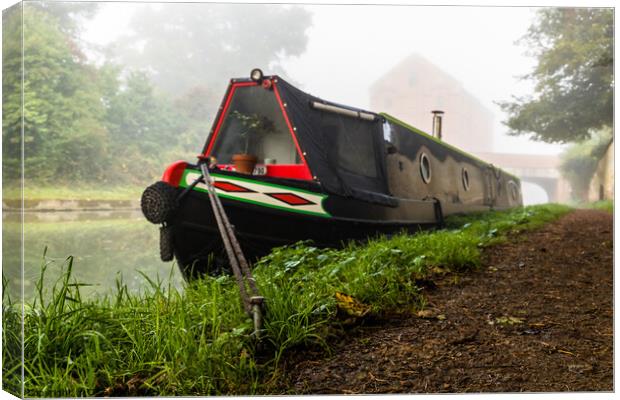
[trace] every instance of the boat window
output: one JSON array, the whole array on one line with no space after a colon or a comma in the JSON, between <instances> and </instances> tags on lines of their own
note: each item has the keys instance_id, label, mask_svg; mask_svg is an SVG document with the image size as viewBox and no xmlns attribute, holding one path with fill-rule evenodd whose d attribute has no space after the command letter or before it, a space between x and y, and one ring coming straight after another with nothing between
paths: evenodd
<instances>
[{"instance_id":1,"label":"boat window","mask_svg":"<svg viewBox=\"0 0 620 400\"><path fill-rule=\"evenodd\" d=\"M323 113L323 130L326 135L330 137L330 141L335 145L333 161L338 165L340 169L352 174L372 178L377 178L377 171L375 149L375 138L372 132L369 128L370 123L361 119L353 118L327 113Z\"/></svg>"},{"instance_id":2,"label":"boat window","mask_svg":"<svg viewBox=\"0 0 620 400\"><path fill-rule=\"evenodd\" d=\"M292 137L273 92L258 86L251 86L236 89L212 151L219 163L231 164L233 154L251 154L257 157L259 163L264 163L267 158L271 164L302 164Z\"/></svg>"}]
</instances>

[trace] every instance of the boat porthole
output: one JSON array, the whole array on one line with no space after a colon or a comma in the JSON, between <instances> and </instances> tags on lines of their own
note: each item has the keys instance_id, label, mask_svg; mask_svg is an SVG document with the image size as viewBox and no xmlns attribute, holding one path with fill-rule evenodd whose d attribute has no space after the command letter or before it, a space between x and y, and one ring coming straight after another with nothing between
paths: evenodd
<instances>
[{"instance_id":1,"label":"boat porthole","mask_svg":"<svg viewBox=\"0 0 620 400\"><path fill-rule=\"evenodd\" d=\"M422 153L420 156L420 170L421 176L423 181L428 184L431 180L431 167L430 160L426 154L427 153Z\"/></svg>"},{"instance_id":2,"label":"boat porthole","mask_svg":"<svg viewBox=\"0 0 620 400\"><path fill-rule=\"evenodd\" d=\"M469 182L469 176L468 172L466 168L462 168L462 181L463 187L465 191L468 191L470 187Z\"/></svg>"},{"instance_id":3,"label":"boat porthole","mask_svg":"<svg viewBox=\"0 0 620 400\"><path fill-rule=\"evenodd\" d=\"M516 202L517 200L518 202L519 194L519 190L517 184L513 181L512 180L508 182L509 191L511 199L512 200Z\"/></svg>"}]
</instances>

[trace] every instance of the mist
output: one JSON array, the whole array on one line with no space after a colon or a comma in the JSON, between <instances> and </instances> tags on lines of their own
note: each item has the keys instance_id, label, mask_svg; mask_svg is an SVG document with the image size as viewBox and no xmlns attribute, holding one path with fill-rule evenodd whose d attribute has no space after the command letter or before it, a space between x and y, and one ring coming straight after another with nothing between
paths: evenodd
<instances>
[{"instance_id":1,"label":"mist","mask_svg":"<svg viewBox=\"0 0 620 400\"><path fill-rule=\"evenodd\" d=\"M309 17L304 30L306 41L300 40L297 49L290 47L268 62L253 54L238 54L226 60L214 70L196 69L189 74L164 77L156 75L155 81L176 82L176 89L202 85L206 82L222 94L229 78L247 76L251 68L258 67L269 73L280 73L304 90L325 99L375 111L387 111L423 130L429 131L432 104L401 104L397 114L388 109L372 109L371 86L381 79L389 79L391 71L410 56L417 56L427 61L443 74L454 79L454 85L464 93L479 103L479 108L488 113L489 134L487 152L558 155L566 146L533 141L525 137L507 136L507 128L501 123L507 118L496 103L532 93L532 82L520 78L531 71L536 60L526 54L528 49L515 43L527 32L537 8L517 7L452 7L353 5L314 5L310 6L274 6L285 8L301 8ZM145 29L136 29L136 20L144 27L152 14L187 16L186 21L211 18L213 14L225 9L233 15L245 15L248 10L267 7L259 5L171 4L162 5L110 3L101 5L97 15L83 33L86 41L108 47L108 56L123 61L116 50L123 39L140 44ZM224 38L195 35L187 38L187 47L161 46L161 53L150 51L148 59L184 59L183 49L204 47L214 40L227 40ZM280 33L286 35L286 29L265 25L252 25L256 29L251 36L255 48L265 48L265 41ZM524 184L526 203L547 202L547 196L536 185ZM453 131L448 136L464 138L471 133L462 128L457 118ZM464 140L456 140L452 143L469 151L476 151L475 147L463 145ZM448 111L445 116L446 129L450 128L452 115ZM171 83L162 86L169 92L178 92ZM218 93L213 93L213 104L219 104ZM145 56L139 51L135 51L133 60ZM150 69L143 61L138 67ZM162 26L155 22L154 29ZM133 63L125 57L124 62Z\"/></svg>"},{"instance_id":2,"label":"mist","mask_svg":"<svg viewBox=\"0 0 620 400\"><path fill-rule=\"evenodd\" d=\"M511 7L456 7L351 5L341 6L322 5L302 7L311 14L312 24L306 31L307 45L301 55L284 57L282 64L286 74L307 91L324 98L364 108L369 107L369 86L410 54L418 54L458 80L460 84L494 114L494 126L498 151L515 151L515 145L525 152L534 153L557 154L563 147L504 136L506 130L501 123L505 117L494 102L530 93L533 84L520 78L530 72L535 60L526 54L527 49L514 43L526 33L537 8ZM101 44L109 43L132 30L131 21L133 17L143 15L147 10L161 9L162 5L137 4L102 4L99 13L84 33L86 39ZM229 76L220 77L226 82L229 77L246 76L251 68L259 67L270 73L269 65L257 65L250 62L228 65ZM182 9L190 15L207 14L219 5L197 4L170 4L162 7ZM196 37L193 42L199 47L201 41L211 41L206 37ZM258 6L242 5L228 6L239 10ZM199 75L192 77L197 84L207 78Z\"/></svg>"},{"instance_id":3,"label":"mist","mask_svg":"<svg viewBox=\"0 0 620 400\"><path fill-rule=\"evenodd\" d=\"M126 101L132 102L133 95L127 89L153 97L150 110L140 109L146 119L127 122L120 115L112 116L105 130L112 132L117 129L119 139L134 140L123 129L141 129L138 125L152 123L146 130L161 132L161 145L166 144L165 129L175 138L147 163L154 167L143 176L156 175L156 165L166 157L181 158L193 157L202 146L229 80L236 77L247 77L252 68L260 68L267 74L277 74L317 97L377 112L386 112L425 131L430 132L431 110L444 110L445 141L518 175L528 166L538 163L548 179L559 179L559 155L568 146L531 140L527 135L509 136L505 115L498 103L532 95L535 83L525 77L536 66L536 59L519 39L526 35L540 8L518 7L335 5L289 5L181 3L108 3L90 2L86 9L80 3L60 2L40 6L73 28L67 30L90 68L98 69L98 76L111 75L118 85L105 93L126 94ZM564 195L551 199L539 182L523 180L525 203L567 200L569 191L564 184ZM157 115L170 115L165 121L145 121L156 110ZM532 156L509 165L504 162L519 155ZM143 88L137 90L138 79Z\"/></svg>"}]
</instances>

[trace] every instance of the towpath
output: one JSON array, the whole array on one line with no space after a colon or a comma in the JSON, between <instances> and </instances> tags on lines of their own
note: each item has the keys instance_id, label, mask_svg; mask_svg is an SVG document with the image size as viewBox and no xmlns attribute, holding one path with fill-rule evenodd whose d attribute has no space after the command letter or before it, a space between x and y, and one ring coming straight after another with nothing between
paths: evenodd
<instances>
[{"instance_id":1,"label":"towpath","mask_svg":"<svg viewBox=\"0 0 620 400\"><path fill-rule=\"evenodd\" d=\"M483 269L436 283L436 287L425 290L430 304L421 317L384 321L361 327L334 346L333 356L326 357L321 352L297 354L289 361L283 392L309 394L481 392L613 391L613 217L609 213L591 210L577 210L539 230L519 237L509 243L486 250Z\"/></svg>"}]
</instances>

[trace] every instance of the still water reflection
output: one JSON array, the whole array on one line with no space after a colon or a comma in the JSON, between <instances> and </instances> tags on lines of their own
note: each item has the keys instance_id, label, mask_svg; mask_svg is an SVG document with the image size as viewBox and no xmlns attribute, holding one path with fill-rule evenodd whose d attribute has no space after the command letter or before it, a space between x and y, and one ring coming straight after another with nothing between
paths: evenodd
<instances>
[{"instance_id":1,"label":"still water reflection","mask_svg":"<svg viewBox=\"0 0 620 400\"><path fill-rule=\"evenodd\" d=\"M69 256L73 256L73 275L79 282L93 285L82 288L82 293L85 297L113 293L116 287L116 280L121 278L130 291L136 293L149 288L147 279L141 273L153 280L159 279L164 286L170 284L181 290L183 286L183 280L174 263L163 263L159 258L159 232L157 227L147 222L139 211L115 211L113 212L28 212L24 214L24 273L23 277L24 297L26 301L33 298L36 292L36 283L40 279L42 264L48 263L44 283L49 288L59 278ZM22 282L19 271L20 233L19 213L3 212L3 232L2 241L3 275L8 281L8 293L19 293ZM43 256L46 246L47 250L45 259Z\"/></svg>"}]
</instances>

